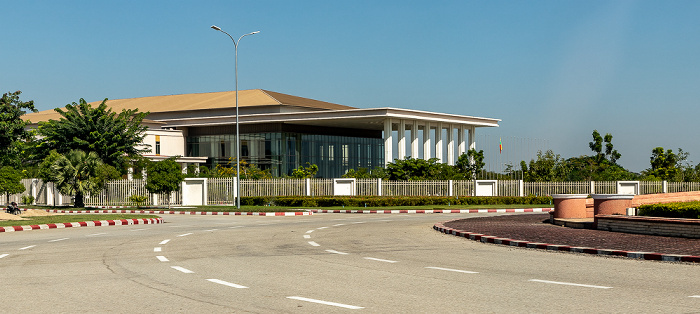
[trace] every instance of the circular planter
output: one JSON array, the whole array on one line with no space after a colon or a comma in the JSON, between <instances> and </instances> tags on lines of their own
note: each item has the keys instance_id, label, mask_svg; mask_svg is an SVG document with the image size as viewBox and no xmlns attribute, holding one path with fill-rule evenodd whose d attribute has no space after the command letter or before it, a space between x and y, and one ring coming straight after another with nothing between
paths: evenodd
<instances>
[{"instance_id":1,"label":"circular planter","mask_svg":"<svg viewBox=\"0 0 700 314\"><path fill-rule=\"evenodd\" d=\"M553 218L593 218L592 213L587 213L586 206L586 202L587 194L554 194L552 195L554 206Z\"/></svg>"},{"instance_id":2,"label":"circular planter","mask_svg":"<svg viewBox=\"0 0 700 314\"><path fill-rule=\"evenodd\" d=\"M591 195L594 200L594 215L626 215L627 211L625 210L630 207L631 207L633 199L635 195L621 194L593 194Z\"/></svg>"}]
</instances>

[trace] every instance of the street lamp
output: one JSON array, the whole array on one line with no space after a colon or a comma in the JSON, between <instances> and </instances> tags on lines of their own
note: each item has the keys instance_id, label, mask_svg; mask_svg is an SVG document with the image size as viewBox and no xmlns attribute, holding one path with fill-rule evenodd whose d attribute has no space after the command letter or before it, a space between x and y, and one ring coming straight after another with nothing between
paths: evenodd
<instances>
[{"instance_id":1,"label":"street lamp","mask_svg":"<svg viewBox=\"0 0 700 314\"><path fill-rule=\"evenodd\" d=\"M239 120L238 90L238 68L237 55L238 45L241 39L246 36L256 34L260 32L257 31L242 35L238 40L234 40L234 39L231 35L224 31L216 25L212 25L211 28L217 31L219 31L227 35L233 42L235 50L235 88L236 94L235 98L236 108L236 167L237 170L236 175L236 192L237 190L236 203L237 209L240 209L240 199L241 195L240 184L240 143Z\"/></svg>"}]
</instances>

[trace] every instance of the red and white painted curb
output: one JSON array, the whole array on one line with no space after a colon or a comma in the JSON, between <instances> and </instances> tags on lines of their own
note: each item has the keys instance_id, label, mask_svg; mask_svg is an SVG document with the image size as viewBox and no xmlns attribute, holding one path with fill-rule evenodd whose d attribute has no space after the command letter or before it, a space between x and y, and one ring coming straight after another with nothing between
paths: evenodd
<instances>
[{"instance_id":1,"label":"red and white painted curb","mask_svg":"<svg viewBox=\"0 0 700 314\"><path fill-rule=\"evenodd\" d=\"M310 215L313 213L307 212L218 212L196 211L164 211L142 210L65 210L43 209L46 211L52 213L82 214L93 214L116 213L154 214L170 214L193 215L219 215L252 216L295 216Z\"/></svg>"},{"instance_id":2,"label":"red and white painted curb","mask_svg":"<svg viewBox=\"0 0 700 314\"><path fill-rule=\"evenodd\" d=\"M122 225L151 224L158 224L163 223L163 218L141 218L137 219L106 220L96 221L90 221L67 223L62 223L35 225L0 227L0 232L8 232L23 231L45 229L55 229L77 227L107 226Z\"/></svg>"},{"instance_id":3,"label":"red and white painted curb","mask_svg":"<svg viewBox=\"0 0 700 314\"><path fill-rule=\"evenodd\" d=\"M321 210L311 209L308 211L315 213L342 213L387 214L423 214L446 213L514 213L537 212L549 212L554 208L520 208L518 209L479 209L445 210L441 209L427 210Z\"/></svg>"},{"instance_id":4,"label":"red and white painted curb","mask_svg":"<svg viewBox=\"0 0 700 314\"><path fill-rule=\"evenodd\" d=\"M649 252L639 252L616 250L602 249L583 247L577 247L525 241L510 239L459 230L447 227L445 227L444 222L435 224L433 228L436 230L444 233L466 238L476 241L511 246L531 248L555 251L565 251L569 252L602 255L618 256L632 258L648 260L675 261L700 263L700 256L664 254Z\"/></svg>"}]
</instances>

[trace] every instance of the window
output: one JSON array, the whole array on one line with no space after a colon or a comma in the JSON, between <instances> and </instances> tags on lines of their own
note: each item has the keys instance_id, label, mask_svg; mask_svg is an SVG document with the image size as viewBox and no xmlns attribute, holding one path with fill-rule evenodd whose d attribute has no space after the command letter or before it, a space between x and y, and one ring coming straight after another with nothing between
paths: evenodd
<instances>
[{"instance_id":1,"label":"window","mask_svg":"<svg viewBox=\"0 0 700 314\"><path fill-rule=\"evenodd\" d=\"M155 153L156 155L160 155L161 149L160 135L156 135L155 149Z\"/></svg>"}]
</instances>

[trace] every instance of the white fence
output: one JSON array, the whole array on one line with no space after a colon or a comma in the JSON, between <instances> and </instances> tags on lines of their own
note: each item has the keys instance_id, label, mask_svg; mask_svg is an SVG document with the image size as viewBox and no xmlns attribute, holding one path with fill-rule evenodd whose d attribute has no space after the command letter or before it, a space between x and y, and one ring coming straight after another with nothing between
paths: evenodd
<instances>
[{"instance_id":1,"label":"white fence","mask_svg":"<svg viewBox=\"0 0 700 314\"><path fill-rule=\"evenodd\" d=\"M472 196L475 192L475 180L413 181L393 181L377 179L357 179L355 185L355 196ZM546 195L559 194L617 194L619 182L613 181L578 182L524 182L520 180L499 180L496 186L497 195L502 196ZM241 193L243 197L258 196L268 197L273 196L331 196L335 194L333 179L274 179L270 180L241 180ZM148 205L167 205L168 194L150 195L145 188L144 180L119 180L109 182L100 194L87 196L84 203L89 206L112 206L135 205L129 200L132 195L149 196ZM38 179L25 179L21 182L27 187L23 193L10 195L9 200L4 194L0 196L0 205L14 201L22 204L22 195L30 195L35 197L34 203L38 205L70 205L73 201L70 196L62 195L49 183L45 183ZM207 178L207 203L214 205L229 205L235 203L235 178ZM693 191L700 191L700 182L638 181L638 194L671 193ZM170 194L170 205L182 205L182 189Z\"/></svg>"}]
</instances>

